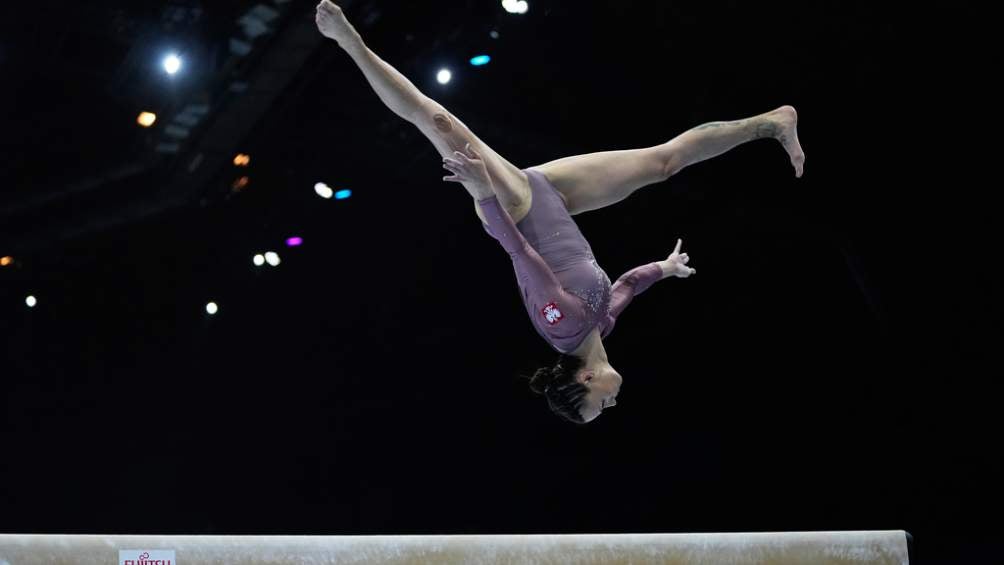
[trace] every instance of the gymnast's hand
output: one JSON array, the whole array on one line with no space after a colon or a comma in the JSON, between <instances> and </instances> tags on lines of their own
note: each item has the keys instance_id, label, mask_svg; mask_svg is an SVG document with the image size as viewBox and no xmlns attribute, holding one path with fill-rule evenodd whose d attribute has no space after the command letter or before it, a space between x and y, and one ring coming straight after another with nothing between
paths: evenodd
<instances>
[{"instance_id":1,"label":"gymnast's hand","mask_svg":"<svg viewBox=\"0 0 1004 565\"><path fill-rule=\"evenodd\" d=\"M443 180L449 182L459 182L477 189L486 197L494 194L491 181L485 163L481 157L472 147L469 142L465 148L466 152L454 151L454 158L444 157L442 166L454 175L444 177Z\"/></svg>"},{"instance_id":2,"label":"gymnast's hand","mask_svg":"<svg viewBox=\"0 0 1004 565\"><path fill-rule=\"evenodd\" d=\"M341 8L329 0L323 0L317 5L315 18L319 31L325 36L335 40L341 44L345 40L350 39L356 36L356 32L352 25L348 21Z\"/></svg>"},{"instance_id":3,"label":"gymnast's hand","mask_svg":"<svg viewBox=\"0 0 1004 565\"><path fill-rule=\"evenodd\" d=\"M681 278L686 278L696 273L696 269L688 267L689 257L688 253L680 253L682 245L682 239L678 239L675 249L666 260L659 262L663 270L664 277L675 276Z\"/></svg>"}]
</instances>

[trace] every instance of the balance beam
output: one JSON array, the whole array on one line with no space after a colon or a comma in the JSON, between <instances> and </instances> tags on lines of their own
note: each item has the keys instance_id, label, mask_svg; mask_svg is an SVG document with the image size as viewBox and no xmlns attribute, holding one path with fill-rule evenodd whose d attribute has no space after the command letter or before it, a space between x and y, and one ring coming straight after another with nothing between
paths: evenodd
<instances>
[{"instance_id":1,"label":"balance beam","mask_svg":"<svg viewBox=\"0 0 1004 565\"><path fill-rule=\"evenodd\" d=\"M329 564L466 564L470 563L597 564L625 564L834 565L864 564L909 565L912 539L905 531L861 531L847 532L676 534L523 535L315 536L173 535L72 535L0 534L0 565L118 565Z\"/></svg>"}]
</instances>

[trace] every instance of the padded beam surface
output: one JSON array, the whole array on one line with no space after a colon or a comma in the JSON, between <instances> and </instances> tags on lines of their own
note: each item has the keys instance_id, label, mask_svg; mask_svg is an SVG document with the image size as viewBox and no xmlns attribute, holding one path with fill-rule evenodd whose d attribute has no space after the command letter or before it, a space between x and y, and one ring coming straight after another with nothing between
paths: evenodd
<instances>
[{"instance_id":1,"label":"padded beam surface","mask_svg":"<svg viewBox=\"0 0 1004 565\"><path fill-rule=\"evenodd\" d=\"M871 564L908 565L907 534L903 531L870 532L740 533L714 534L475 535L439 536L224 536L68 535L0 534L0 565L99 565L294 564L485 564L490 563L577 564L751 564L790 565L811 563L822 565Z\"/></svg>"}]
</instances>

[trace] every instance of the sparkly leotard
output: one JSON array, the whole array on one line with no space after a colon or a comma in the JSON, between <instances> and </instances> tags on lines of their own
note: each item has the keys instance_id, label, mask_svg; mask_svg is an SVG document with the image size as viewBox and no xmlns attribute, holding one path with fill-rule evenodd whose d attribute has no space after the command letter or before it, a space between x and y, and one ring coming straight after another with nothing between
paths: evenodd
<instances>
[{"instance_id":1,"label":"sparkly leotard","mask_svg":"<svg viewBox=\"0 0 1004 565\"><path fill-rule=\"evenodd\" d=\"M494 196L478 201L486 219L485 230L502 244L512 258L522 298L535 329L557 352L568 353L578 347L594 327L599 327L602 337L609 335L619 315L634 297L662 278L662 268L655 262L635 268L623 275L612 286L608 276L595 260L591 249L566 208L557 190L542 173L532 169L525 169L532 192L531 210L516 224Z\"/></svg>"}]
</instances>

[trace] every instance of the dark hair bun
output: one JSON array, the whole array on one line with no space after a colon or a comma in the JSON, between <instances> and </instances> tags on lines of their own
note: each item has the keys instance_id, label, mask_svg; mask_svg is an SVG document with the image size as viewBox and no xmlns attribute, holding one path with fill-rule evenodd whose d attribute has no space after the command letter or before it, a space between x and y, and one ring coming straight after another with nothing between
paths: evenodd
<instances>
[{"instance_id":1,"label":"dark hair bun","mask_svg":"<svg viewBox=\"0 0 1004 565\"><path fill-rule=\"evenodd\" d=\"M551 367L539 368L530 380L529 385L532 391L538 394L545 394L545 388L555 380L556 376L552 368Z\"/></svg>"}]
</instances>

